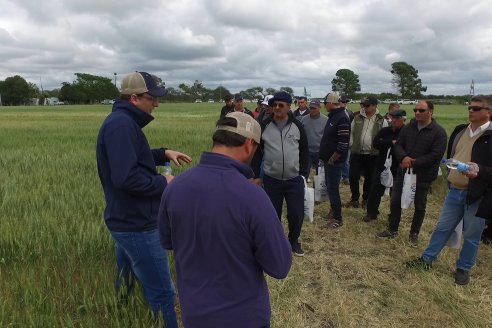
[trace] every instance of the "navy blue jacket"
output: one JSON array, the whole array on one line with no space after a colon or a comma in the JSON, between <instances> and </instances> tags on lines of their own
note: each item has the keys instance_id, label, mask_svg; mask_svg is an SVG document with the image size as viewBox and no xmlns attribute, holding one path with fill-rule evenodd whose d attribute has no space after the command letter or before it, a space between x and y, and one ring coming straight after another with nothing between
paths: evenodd
<instances>
[{"instance_id":1,"label":"navy blue jacket","mask_svg":"<svg viewBox=\"0 0 492 328\"><path fill-rule=\"evenodd\" d=\"M152 116L139 109L129 102L119 99L114 103L112 112L105 120L100 128L97 140L96 152L99 177L105 194L106 204L104 216L107 227L112 231L123 232L135 232L152 230L157 228L157 215L161 196L167 184L165 177L157 173L155 165L163 165L166 160L164 148L151 150L142 129L153 120Z\"/></svg>"},{"instance_id":2,"label":"navy blue jacket","mask_svg":"<svg viewBox=\"0 0 492 328\"><path fill-rule=\"evenodd\" d=\"M159 230L161 242L164 248L173 249L177 276L177 282L184 326L189 328L198 327L229 327L240 328L270 326L270 309L268 289L264 273L279 279L285 278L289 271L292 259L291 247L283 232L282 225L270 200L262 188L252 183L249 179L253 177L253 172L248 166L222 154L204 152L199 165L177 176L164 192L159 213Z\"/></svg>"},{"instance_id":3,"label":"navy blue jacket","mask_svg":"<svg viewBox=\"0 0 492 328\"><path fill-rule=\"evenodd\" d=\"M345 108L338 108L328 113L328 120L320 143L319 158L324 161L327 162L336 151L340 156L336 163L341 163L346 161L348 155L350 136L350 120Z\"/></svg>"}]
</instances>

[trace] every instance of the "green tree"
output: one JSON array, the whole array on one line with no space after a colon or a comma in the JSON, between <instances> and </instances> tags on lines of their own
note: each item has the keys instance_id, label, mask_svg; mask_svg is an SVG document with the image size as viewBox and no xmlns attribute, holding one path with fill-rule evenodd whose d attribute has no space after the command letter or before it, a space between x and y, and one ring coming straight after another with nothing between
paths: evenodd
<instances>
[{"instance_id":1,"label":"green tree","mask_svg":"<svg viewBox=\"0 0 492 328\"><path fill-rule=\"evenodd\" d=\"M256 99L260 97L258 96L262 96L263 88L264 87L257 86L255 87L253 87L241 92L244 98L249 99Z\"/></svg>"},{"instance_id":2,"label":"green tree","mask_svg":"<svg viewBox=\"0 0 492 328\"><path fill-rule=\"evenodd\" d=\"M290 87L280 87L279 91L282 91L287 93L291 95L292 96L294 96L294 92L292 88Z\"/></svg>"},{"instance_id":3,"label":"green tree","mask_svg":"<svg viewBox=\"0 0 492 328\"><path fill-rule=\"evenodd\" d=\"M85 98L85 101L81 99L81 101L92 103L97 103L104 99L112 99L117 97L119 93L116 87L110 78L103 77L89 74L85 73L74 73L77 78L72 85L77 90L78 94L83 94Z\"/></svg>"},{"instance_id":4,"label":"green tree","mask_svg":"<svg viewBox=\"0 0 492 328\"><path fill-rule=\"evenodd\" d=\"M271 88L266 88L265 91L267 95L274 95L277 91L276 89L269 87Z\"/></svg>"},{"instance_id":5,"label":"green tree","mask_svg":"<svg viewBox=\"0 0 492 328\"><path fill-rule=\"evenodd\" d=\"M359 76L349 69L340 69L335 73L336 77L332 81L332 90L337 91L341 94L349 98L354 98L357 92L361 90L361 88L359 80Z\"/></svg>"},{"instance_id":6,"label":"green tree","mask_svg":"<svg viewBox=\"0 0 492 328\"><path fill-rule=\"evenodd\" d=\"M11 77L7 77L5 80L0 82L0 93L3 106L4 105L20 105L29 103L30 99L33 95L33 91L30 86L25 79L18 75Z\"/></svg>"},{"instance_id":7,"label":"green tree","mask_svg":"<svg viewBox=\"0 0 492 328\"><path fill-rule=\"evenodd\" d=\"M392 84L396 89L402 98L412 99L421 97L423 92L427 90L427 86L422 86L422 82L418 75L418 71L411 65L405 62L395 62L391 64L391 72L393 75Z\"/></svg>"}]
</instances>

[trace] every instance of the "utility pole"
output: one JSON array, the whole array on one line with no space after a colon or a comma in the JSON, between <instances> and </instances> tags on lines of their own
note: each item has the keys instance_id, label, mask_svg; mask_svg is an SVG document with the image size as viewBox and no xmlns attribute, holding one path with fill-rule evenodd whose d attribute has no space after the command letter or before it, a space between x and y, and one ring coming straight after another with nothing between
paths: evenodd
<instances>
[{"instance_id":1,"label":"utility pole","mask_svg":"<svg viewBox=\"0 0 492 328\"><path fill-rule=\"evenodd\" d=\"M470 87L469 103L470 103L472 98L474 95L474 80L472 79Z\"/></svg>"},{"instance_id":2,"label":"utility pole","mask_svg":"<svg viewBox=\"0 0 492 328\"><path fill-rule=\"evenodd\" d=\"M115 71L114 76L114 83L115 87L117 87L116 82L117 77L117 73Z\"/></svg>"}]
</instances>

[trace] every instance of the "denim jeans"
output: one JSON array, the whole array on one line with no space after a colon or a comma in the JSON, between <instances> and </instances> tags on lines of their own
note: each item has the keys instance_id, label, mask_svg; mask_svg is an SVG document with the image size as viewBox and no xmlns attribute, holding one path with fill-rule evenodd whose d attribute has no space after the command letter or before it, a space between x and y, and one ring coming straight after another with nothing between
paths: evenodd
<instances>
[{"instance_id":1,"label":"denim jeans","mask_svg":"<svg viewBox=\"0 0 492 328\"><path fill-rule=\"evenodd\" d=\"M342 221L342 210L340 194L340 190L339 189L340 185L341 173L345 162L341 162L334 165L330 165L327 163L324 164L326 186L334 219L338 221Z\"/></svg>"},{"instance_id":2,"label":"denim jeans","mask_svg":"<svg viewBox=\"0 0 492 328\"><path fill-rule=\"evenodd\" d=\"M425 216L426 210L427 196L432 182L421 182L417 175L416 189L414 201L414 213L410 233L414 233L419 234ZM393 232L398 230L399 225L401 218L402 209L401 208L401 199L404 176L404 171L398 168L396 177L393 185L391 197L389 225L389 230Z\"/></svg>"},{"instance_id":3,"label":"denim jeans","mask_svg":"<svg viewBox=\"0 0 492 328\"><path fill-rule=\"evenodd\" d=\"M165 327L178 328L175 310L175 290L171 279L167 255L167 252L160 243L159 235L157 230L152 230L143 232L117 232L111 231L112 236L116 244L116 254L118 275L116 284L118 290L121 286L121 283L131 282L131 273L132 271L140 283L143 289L145 297L153 313L158 315L162 313L165 325ZM131 284L127 289L131 290Z\"/></svg>"},{"instance_id":4,"label":"denim jeans","mask_svg":"<svg viewBox=\"0 0 492 328\"><path fill-rule=\"evenodd\" d=\"M457 268L468 271L474 266L481 238L481 235L485 225L485 219L481 218L475 216L481 199L469 205L466 204L467 190L462 190L451 188L445 200L438 222L427 247L421 256L426 262L431 263L436 259L442 249L446 244L449 238L461 219L463 219L464 241L457 263Z\"/></svg>"},{"instance_id":5,"label":"denim jeans","mask_svg":"<svg viewBox=\"0 0 492 328\"><path fill-rule=\"evenodd\" d=\"M318 174L319 158L319 153L311 153L310 151L309 156L309 158L307 170L307 176L305 176L307 182L307 180L310 174L311 168L315 167L314 168L316 172L316 176Z\"/></svg>"},{"instance_id":6,"label":"denim jeans","mask_svg":"<svg viewBox=\"0 0 492 328\"><path fill-rule=\"evenodd\" d=\"M349 163L350 155L350 151L349 149L348 154L346 161L344 163L341 175L342 177L342 179L349 179L349 170L350 166Z\"/></svg>"},{"instance_id":7,"label":"denim jeans","mask_svg":"<svg viewBox=\"0 0 492 328\"><path fill-rule=\"evenodd\" d=\"M282 215L282 209L284 198L287 206L287 216L289 232L288 234L288 238L291 243L298 242L303 224L304 214L304 181L301 175L289 180L279 180L271 177L265 174L263 182L265 191L269 197L273 205L280 220Z\"/></svg>"}]
</instances>

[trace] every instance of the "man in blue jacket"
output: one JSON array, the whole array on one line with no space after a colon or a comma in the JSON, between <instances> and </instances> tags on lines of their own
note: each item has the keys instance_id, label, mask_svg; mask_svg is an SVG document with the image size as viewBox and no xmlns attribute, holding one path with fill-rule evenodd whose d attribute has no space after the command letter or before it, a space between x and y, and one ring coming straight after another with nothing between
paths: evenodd
<instances>
[{"instance_id":1,"label":"man in blue jacket","mask_svg":"<svg viewBox=\"0 0 492 328\"><path fill-rule=\"evenodd\" d=\"M199 165L178 176L164 192L159 212L159 231L163 247L174 250L179 294L184 326L188 328L243 327L269 327L271 314L268 289L263 273L278 279L286 278L291 265L292 259L290 246L284 235L282 226L268 197L260 187L252 183L253 173L248 165L260 141L261 131L260 125L248 114L234 112L219 120L214 134L212 151L203 153Z\"/></svg>"},{"instance_id":2,"label":"man in blue jacket","mask_svg":"<svg viewBox=\"0 0 492 328\"><path fill-rule=\"evenodd\" d=\"M158 98L164 96L166 91L157 78L145 72L135 72L126 76L122 81L120 98L114 103L112 113L104 120L98 135L96 152L99 177L105 194L106 206L104 213L105 222L116 244L116 257L117 267L116 290L123 301L132 290L132 278L134 274L141 284L146 298L154 314L162 313L166 327L178 327L174 308L175 293L170 274L166 251L160 245L156 218L160 200L164 189L173 177L165 177L157 173L155 165L162 165L171 159L179 167L180 161L191 162L191 158L182 153L163 148L151 150L142 129L153 120L152 111L159 106Z\"/></svg>"},{"instance_id":3,"label":"man in blue jacket","mask_svg":"<svg viewBox=\"0 0 492 328\"><path fill-rule=\"evenodd\" d=\"M327 227L337 229L343 225L341 202L339 187L343 168L348 155L350 135L351 130L349 116L344 108L340 106L340 95L336 92L331 92L326 95L324 99L324 104L328 114L328 120L320 143L319 156L320 160L324 162L325 180L328 194L330 200L331 210L328 216L329 222Z\"/></svg>"}]
</instances>

